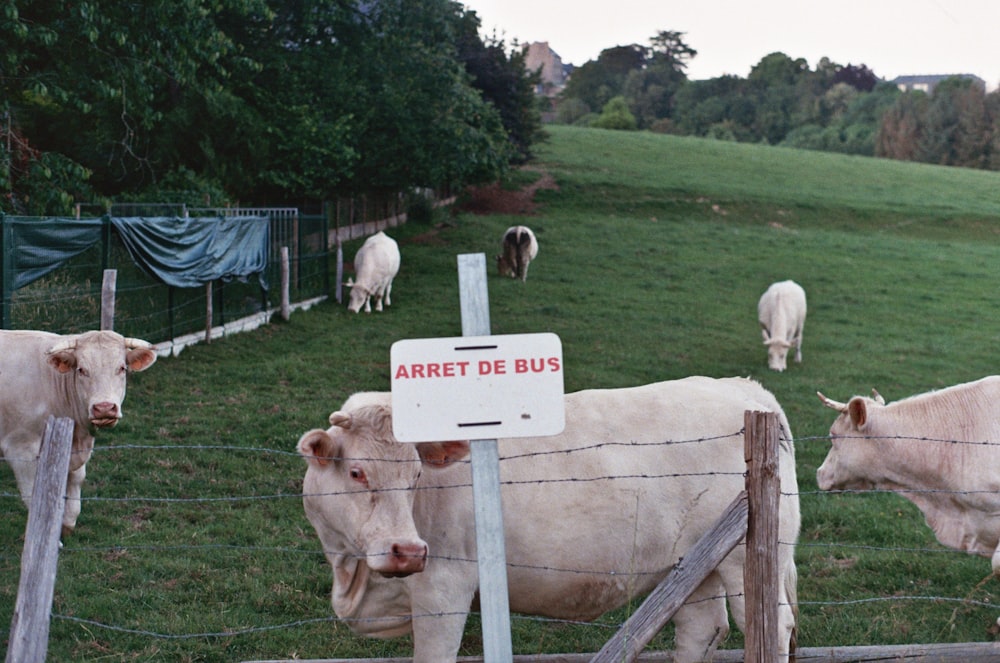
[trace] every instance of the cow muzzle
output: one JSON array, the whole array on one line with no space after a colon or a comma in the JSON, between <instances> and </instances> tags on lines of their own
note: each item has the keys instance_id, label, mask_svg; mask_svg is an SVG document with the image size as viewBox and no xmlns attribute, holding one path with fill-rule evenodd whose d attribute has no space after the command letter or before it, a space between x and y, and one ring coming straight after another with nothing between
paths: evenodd
<instances>
[{"instance_id":1,"label":"cow muzzle","mask_svg":"<svg viewBox=\"0 0 1000 663\"><path fill-rule=\"evenodd\" d=\"M369 566L379 574L390 578L404 577L423 571L426 564L428 549L424 542L418 543L392 543L386 552L378 557L374 562L369 561Z\"/></svg>"},{"instance_id":2,"label":"cow muzzle","mask_svg":"<svg viewBox=\"0 0 1000 663\"><path fill-rule=\"evenodd\" d=\"M110 402L99 402L91 405L90 418L90 424L98 428L105 428L114 427L118 422L121 417L120 409L116 403Z\"/></svg>"}]
</instances>

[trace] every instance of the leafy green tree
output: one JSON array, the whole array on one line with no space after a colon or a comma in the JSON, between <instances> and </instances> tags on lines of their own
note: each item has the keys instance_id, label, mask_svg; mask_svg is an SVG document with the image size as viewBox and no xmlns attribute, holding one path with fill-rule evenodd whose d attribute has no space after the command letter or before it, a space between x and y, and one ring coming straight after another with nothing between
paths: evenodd
<instances>
[{"instance_id":1,"label":"leafy green tree","mask_svg":"<svg viewBox=\"0 0 1000 663\"><path fill-rule=\"evenodd\" d=\"M923 120L929 98L924 92L915 91L901 94L890 108L883 114L876 138L876 156L902 160L916 160L919 154L923 135L926 130Z\"/></svg>"},{"instance_id":2,"label":"leafy green tree","mask_svg":"<svg viewBox=\"0 0 1000 663\"><path fill-rule=\"evenodd\" d=\"M937 85L925 110L923 121L925 129L918 146L918 159L930 163L978 168L985 167L991 160L990 152L992 121L987 112L984 89L971 81L953 77Z\"/></svg>"},{"instance_id":3,"label":"leafy green tree","mask_svg":"<svg viewBox=\"0 0 1000 663\"><path fill-rule=\"evenodd\" d=\"M634 44L627 46L619 46L603 50L597 60L590 61L575 69L561 95L563 99L575 98L581 100L591 109L603 108L614 97L622 95L626 80L631 72L640 70L645 66L647 59L647 48Z\"/></svg>"},{"instance_id":4,"label":"leafy green tree","mask_svg":"<svg viewBox=\"0 0 1000 663\"><path fill-rule=\"evenodd\" d=\"M630 70L623 86L623 94L628 99L630 108L642 127L650 127L657 119L670 118L672 114L674 97L677 91L687 80L685 72L688 62L698 53L682 41L683 33L672 31L661 31L651 39L651 47L647 52L647 62L642 68Z\"/></svg>"},{"instance_id":5,"label":"leafy green tree","mask_svg":"<svg viewBox=\"0 0 1000 663\"><path fill-rule=\"evenodd\" d=\"M637 127L637 121L630 111L626 99L621 95L610 100L604 107L599 117L590 124L596 128L619 130L635 130Z\"/></svg>"},{"instance_id":6,"label":"leafy green tree","mask_svg":"<svg viewBox=\"0 0 1000 663\"><path fill-rule=\"evenodd\" d=\"M532 145L543 139L540 110L535 102L534 88L541 80L540 72L528 72L525 59L525 51L514 45L508 53L505 42L494 35L484 41L479 35L480 21L475 12L467 12L459 17L459 31L457 39L458 57L471 77L471 85L482 93L484 99L499 111L502 122L514 150L514 159L519 162L527 161L532 155Z\"/></svg>"}]
</instances>

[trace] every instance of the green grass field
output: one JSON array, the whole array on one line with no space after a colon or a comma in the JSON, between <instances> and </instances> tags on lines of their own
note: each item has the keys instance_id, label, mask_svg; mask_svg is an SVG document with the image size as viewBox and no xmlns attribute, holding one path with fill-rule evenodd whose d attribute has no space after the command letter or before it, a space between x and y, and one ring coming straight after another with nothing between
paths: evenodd
<instances>
[{"instance_id":1,"label":"green grass field","mask_svg":"<svg viewBox=\"0 0 1000 663\"><path fill-rule=\"evenodd\" d=\"M797 446L803 527L798 553L801 646L987 641L996 637L1000 583L990 577L990 561L939 547L916 508L896 495L817 495L814 472L826 454L833 412L819 404L817 390L839 401L877 388L889 401L996 373L999 324L996 283L1000 262L1000 174L661 135L554 127L534 166L555 176L559 189L538 192L539 212L529 216L455 214L441 227L410 225L389 231L400 243L403 263L386 313L353 315L331 301L257 331L186 350L131 378L123 423L101 436L89 465L80 525L61 553L49 652L51 661L199 661L408 655L410 642L359 639L333 620L329 600L331 575L298 497L305 466L293 449L301 432L326 425L327 415L354 391L389 388L389 348L396 340L461 335L456 255L483 251L491 262L504 228L522 222L535 229L541 249L525 284L488 273L492 333L555 332L563 343L566 390L626 386L692 375L756 377L779 398L792 424ZM780 373L769 372L756 318L756 300L771 282L790 277L803 285L810 300L801 362ZM597 651L626 613L616 612L597 626L555 624L514 618L515 653ZM6 634L16 593L25 519L11 471L0 468L5 517L0 520L0 632ZM463 653L481 652L478 621L469 622ZM669 628L652 646L671 647ZM734 631L725 646L742 647L742 637Z\"/></svg>"}]
</instances>

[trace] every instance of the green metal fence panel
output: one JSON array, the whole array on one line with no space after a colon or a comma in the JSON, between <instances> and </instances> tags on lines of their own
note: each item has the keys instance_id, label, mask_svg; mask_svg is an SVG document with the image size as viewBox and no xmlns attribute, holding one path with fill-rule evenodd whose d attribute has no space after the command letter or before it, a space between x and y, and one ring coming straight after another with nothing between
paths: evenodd
<instances>
[{"instance_id":1,"label":"green metal fence panel","mask_svg":"<svg viewBox=\"0 0 1000 663\"><path fill-rule=\"evenodd\" d=\"M280 255L282 246L289 246L292 273L296 275L290 293L293 303L329 295L326 247L328 227L325 217L300 215L294 208L256 209L226 210L226 215L269 216L270 247L266 278L269 286L265 291L257 280L217 282L210 288L171 288L145 272L133 262L117 233L106 223L98 244L63 263L57 270L21 288L14 290L13 257L19 248L13 244L12 217L0 217L0 253L2 260L0 291L2 295L2 329L39 329L61 333L74 333L100 328L101 287L104 269L116 269L118 273L115 315L115 330L156 343L205 330L207 325L208 296L212 296L212 327L280 306ZM54 219L38 218L32 222L59 223Z\"/></svg>"}]
</instances>

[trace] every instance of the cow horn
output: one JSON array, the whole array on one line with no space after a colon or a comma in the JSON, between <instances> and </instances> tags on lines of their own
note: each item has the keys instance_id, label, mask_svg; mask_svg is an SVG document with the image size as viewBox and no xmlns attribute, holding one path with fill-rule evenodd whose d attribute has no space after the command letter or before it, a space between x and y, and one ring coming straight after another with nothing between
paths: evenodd
<instances>
[{"instance_id":1,"label":"cow horn","mask_svg":"<svg viewBox=\"0 0 1000 663\"><path fill-rule=\"evenodd\" d=\"M152 349L154 346L150 343L142 339L127 337L126 336L125 341L126 348L131 349L141 348L148 349Z\"/></svg>"},{"instance_id":2,"label":"cow horn","mask_svg":"<svg viewBox=\"0 0 1000 663\"><path fill-rule=\"evenodd\" d=\"M824 395L821 392L817 391L817 395L822 403L826 406L840 412L847 412L847 404L838 402L828 398Z\"/></svg>"},{"instance_id":3,"label":"cow horn","mask_svg":"<svg viewBox=\"0 0 1000 663\"><path fill-rule=\"evenodd\" d=\"M352 424L352 419L351 415L340 411L336 411L331 414L329 418L329 424L340 427L346 430L350 429Z\"/></svg>"},{"instance_id":4,"label":"cow horn","mask_svg":"<svg viewBox=\"0 0 1000 663\"><path fill-rule=\"evenodd\" d=\"M882 396L877 390L873 388L872 391L872 397L877 403L881 405L885 405L885 400Z\"/></svg>"},{"instance_id":5,"label":"cow horn","mask_svg":"<svg viewBox=\"0 0 1000 663\"><path fill-rule=\"evenodd\" d=\"M65 339L61 341L47 350L47 354L51 355L70 350L74 350L76 347L76 337L68 339Z\"/></svg>"}]
</instances>

